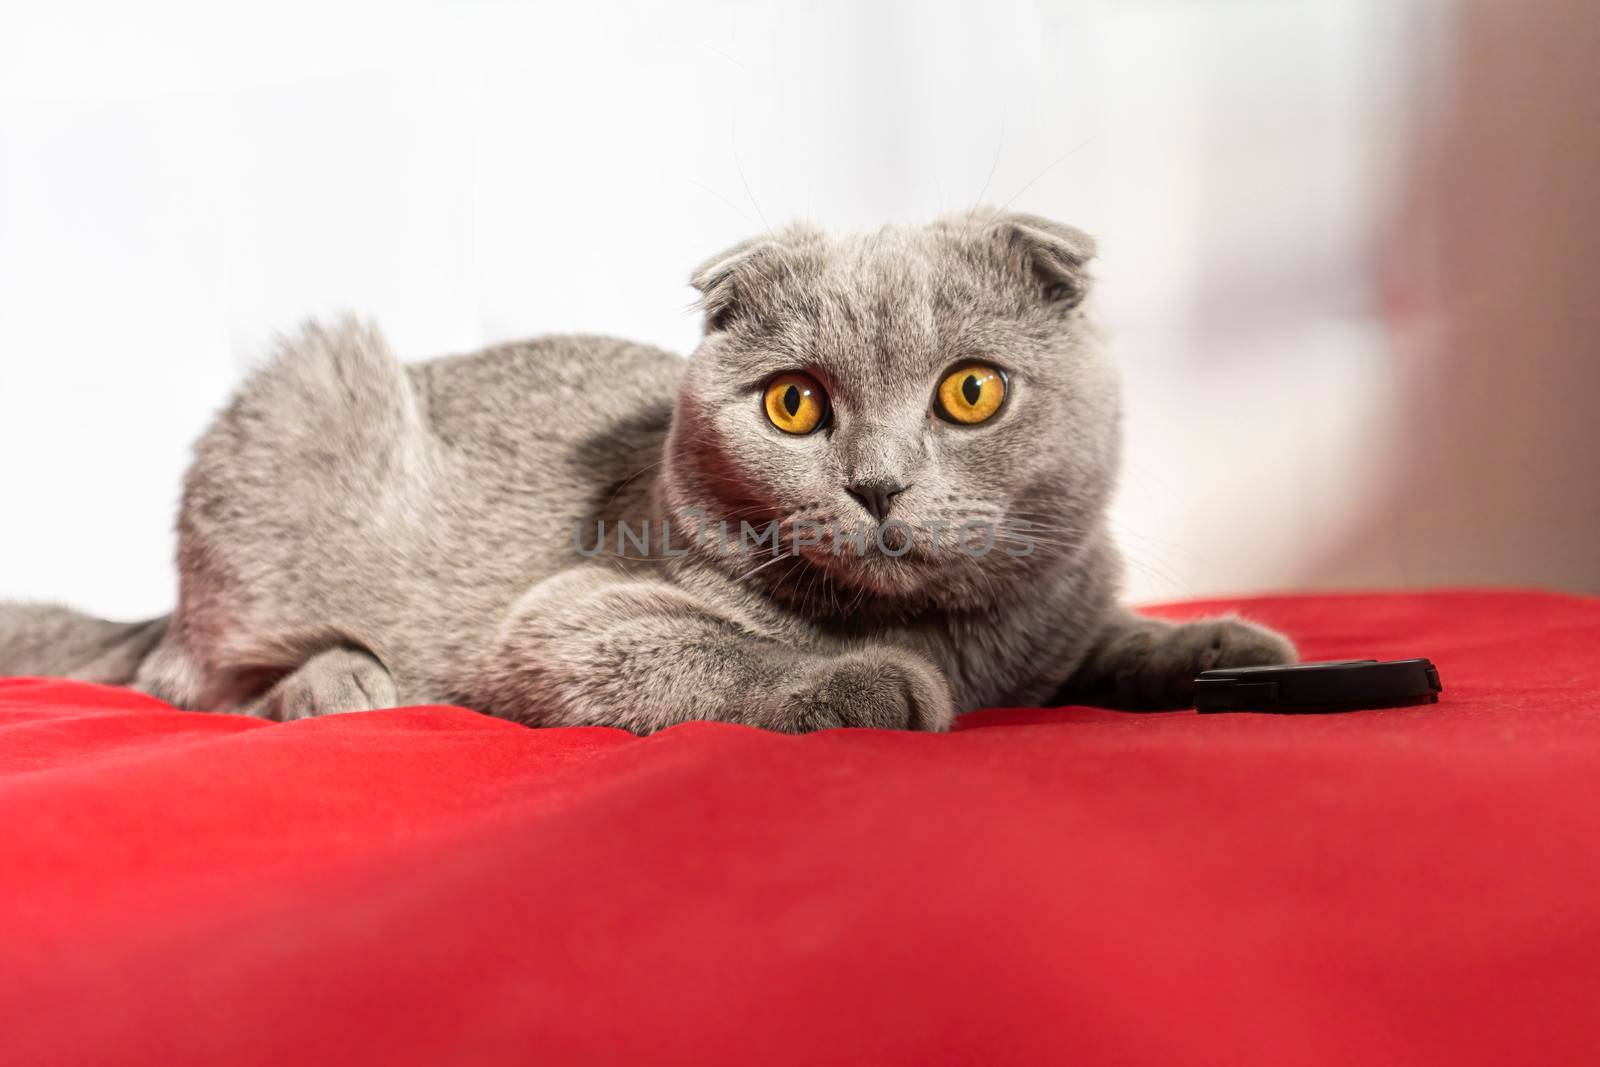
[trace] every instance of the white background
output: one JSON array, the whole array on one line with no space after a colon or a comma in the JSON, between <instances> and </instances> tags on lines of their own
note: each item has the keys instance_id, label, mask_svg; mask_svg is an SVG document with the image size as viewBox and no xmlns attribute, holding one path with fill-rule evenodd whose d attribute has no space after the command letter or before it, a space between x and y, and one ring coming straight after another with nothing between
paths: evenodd
<instances>
[{"instance_id":1,"label":"white background","mask_svg":"<svg viewBox=\"0 0 1600 1067\"><path fill-rule=\"evenodd\" d=\"M1371 282L1374 239L1392 202L1399 127L1430 24L1417 7L1384 1L900 3L25 4L6 7L0 26L0 597L63 599L114 618L159 614L174 602L172 519L188 446L244 371L301 318L348 308L378 320L401 355L417 359L545 331L606 331L689 351L699 333L686 274L703 257L767 226L801 216L839 229L917 222L985 200L1068 220L1101 236L1101 303L1129 387L1129 464L1115 522L1131 557L1130 596L1150 600L1351 580L1316 568L1393 448L1383 420L1396 375ZM1404 582L1406 545L1372 544L1360 572Z\"/></svg>"}]
</instances>

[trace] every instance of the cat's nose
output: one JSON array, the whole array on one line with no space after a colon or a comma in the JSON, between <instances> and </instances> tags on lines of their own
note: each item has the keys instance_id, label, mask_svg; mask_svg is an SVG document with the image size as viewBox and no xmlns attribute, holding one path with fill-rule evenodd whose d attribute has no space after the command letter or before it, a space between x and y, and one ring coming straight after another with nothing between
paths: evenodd
<instances>
[{"instance_id":1,"label":"cat's nose","mask_svg":"<svg viewBox=\"0 0 1600 1067\"><path fill-rule=\"evenodd\" d=\"M893 505L894 499L908 487L895 481L885 480L860 481L846 486L846 490L863 506L876 522L881 523L887 518Z\"/></svg>"}]
</instances>

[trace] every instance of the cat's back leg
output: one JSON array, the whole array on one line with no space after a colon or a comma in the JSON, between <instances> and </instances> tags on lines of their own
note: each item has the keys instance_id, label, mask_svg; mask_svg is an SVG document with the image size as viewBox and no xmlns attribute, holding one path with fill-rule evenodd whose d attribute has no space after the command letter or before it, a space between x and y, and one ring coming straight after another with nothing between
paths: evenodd
<instances>
[{"instance_id":1,"label":"cat's back leg","mask_svg":"<svg viewBox=\"0 0 1600 1067\"><path fill-rule=\"evenodd\" d=\"M385 614L400 610L392 594L418 499L425 494L430 462L424 417L409 376L374 329L348 318L332 325L309 324L249 377L198 443L185 483L179 521L180 598L167 638L140 675L140 687L186 706L230 707L257 697L263 684L327 649L344 646L370 647L381 635Z\"/></svg>"},{"instance_id":2,"label":"cat's back leg","mask_svg":"<svg viewBox=\"0 0 1600 1067\"><path fill-rule=\"evenodd\" d=\"M280 680L245 709L249 714L278 721L287 721L324 715L394 707L400 702L394 680L382 663L364 649L337 647L319 653Z\"/></svg>"}]
</instances>

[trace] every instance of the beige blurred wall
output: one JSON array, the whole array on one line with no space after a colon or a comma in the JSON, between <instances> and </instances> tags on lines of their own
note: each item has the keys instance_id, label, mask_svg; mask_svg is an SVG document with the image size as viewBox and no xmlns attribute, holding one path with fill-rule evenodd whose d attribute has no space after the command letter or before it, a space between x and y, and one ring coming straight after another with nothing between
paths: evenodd
<instances>
[{"instance_id":1,"label":"beige blurred wall","mask_svg":"<svg viewBox=\"0 0 1600 1067\"><path fill-rule=\"evenodd\" d=\"M1380 267L1400 372L1385 435L1389 475L1326 554L1309 560L1296 585L1516 583L1600 592L1600 60L1600 10L1583 0L1513 4L1478 0L1458 5L1439 82L1418 95L1414 162Z\"/></svg>"}]
</instances>

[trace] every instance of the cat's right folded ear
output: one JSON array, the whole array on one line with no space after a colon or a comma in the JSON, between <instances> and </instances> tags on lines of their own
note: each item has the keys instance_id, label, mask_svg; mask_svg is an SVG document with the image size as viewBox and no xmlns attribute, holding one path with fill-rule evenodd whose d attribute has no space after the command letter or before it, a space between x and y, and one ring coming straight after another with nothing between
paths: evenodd
<instances>
[{"instance_id":1,"label":"cat's right folded ear","mask_svg":"<svg viewBox=\"0 0 1600 1067\"><path fill-rule=\"evenodd\" d=\"M708 334L727 329L745 314L760 316L770 294L786 279L805 272L808 250L826 238L822 231L799 222L785 228L748 239L706 260L691 274L691 283L701 294L700 304L705 313L705 329Z\"/></svg>"},{"instance_id":2,"label":"cat's right folded ear","mask_svg":"<svg viewBox=\"0 0 1600 1067\"><path fill-rule=\"evenodd\" d=\"M739 275L746 274L745 288L749 285L748 271L758 267L760 260L771 255L773 242L770 236L763 235L748 239L712 257L697 267L691 276L690 282L701 294L700 305L705 315L705 332L712 333L728 328L739 309L742 295Z\"/></svg>"}]
</instances>

